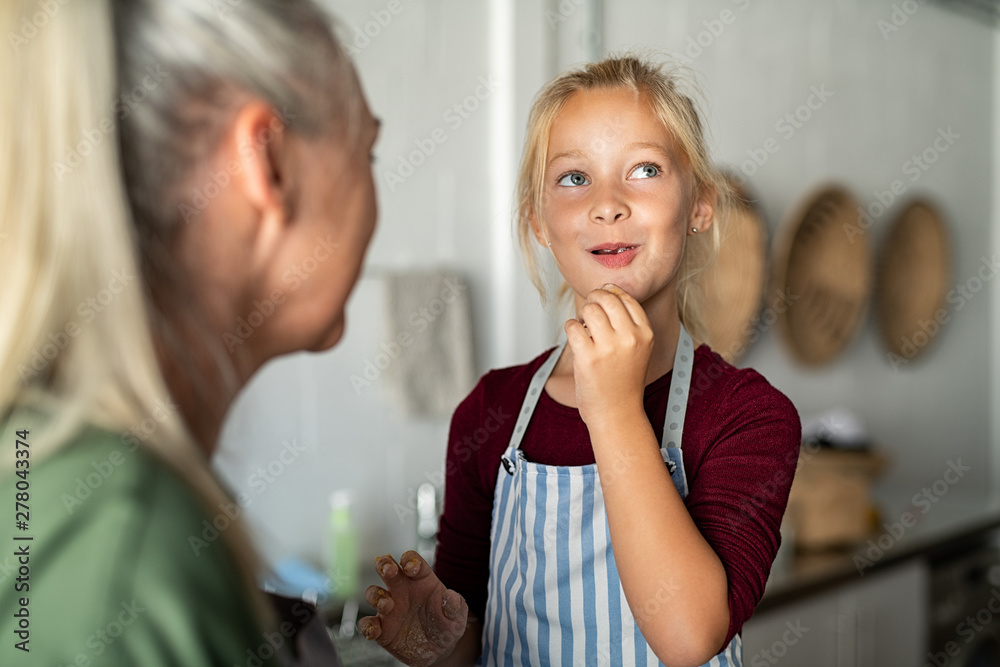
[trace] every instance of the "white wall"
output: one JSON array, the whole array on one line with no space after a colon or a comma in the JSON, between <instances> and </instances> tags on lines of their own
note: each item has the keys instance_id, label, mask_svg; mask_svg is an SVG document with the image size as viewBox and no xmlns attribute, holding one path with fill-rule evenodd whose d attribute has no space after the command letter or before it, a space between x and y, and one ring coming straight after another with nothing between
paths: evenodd
<instances>
[{"instance_id":1,"label":"white wall","mask_svg":"<svg viewBox=\"0 0 1000 667\"><path fill-rule=\"evenodd\" d=\"M595 44L583 36L595 27L591 7L603 8L603 48L646 47L683 56L689 42L725 9L734 17L693 62L708 97L713 142L720 160L737 166L769 137L779 137L781 147L750 179L773 231L784 212L815 185L832 179L844 183L866 205L897 177L909 183L904 198L925 193L940 203L954 236L954 284L972 277L988 249L999 245L989 223L1000 230L1000 205L991 189L1000 152L995 79L1000 67L996 33L964 17L924 4L901 28L884 39L876 22L892 15L890 0L661 2L650 0L573 2L402 0L401 9L355 57L372 106L385 125L377 150L381 215L366 274L350 304L348 333L340 346L322 355L299 355L269 364L248 387L227 424L217 462L225 477L254 500L248 512L269 558L295 554L320 559L328 492L351 486L359 493L365 555L406 550L415 543L412 518L399 519L393 507L405 507L417 485L442 468L448 420L407 421L392 413L376 384L357 395L349 380L393 333L383 329L379 272L442 264L462 272L471 282L478 370L527 360L549 343L558 323L540 309L520 267L505 211L531 96L555 72L584 59ZM982 502L987 491L989 452L991 417L1000 385L1000 365L993 342L1000 317L1000 298L992 285L953 316L926 357L896 373L889 367L871 317L847 352L830 367L810 372L796 366L769 330L741 362L759 369L807 415L837 404L858 411L893 462L878 489L890 515L909 497L940 476L949 458L975 467L946 500ZM383 176L436 127L445 128L448 139L394 192ZM903 163L932 144L938 128L950 127L962 137L913 185L902 171ZM835 95L787 141L775 132L774 122L803 103L813 86L825 85ZM456 129L443 120L446 110L475 91L481 77L496 76L505 73L499 90ZM348 39L389 5L388 0L327 0L344 24ZM276 457L282 441L292 437L308 449L262 490L252 471ZM870 231L876 248L898 202ZM1000 424L993 424L994 450L1000 452ZM490 137L512 137L511 150Z\"/></svg>"}]
</instances>

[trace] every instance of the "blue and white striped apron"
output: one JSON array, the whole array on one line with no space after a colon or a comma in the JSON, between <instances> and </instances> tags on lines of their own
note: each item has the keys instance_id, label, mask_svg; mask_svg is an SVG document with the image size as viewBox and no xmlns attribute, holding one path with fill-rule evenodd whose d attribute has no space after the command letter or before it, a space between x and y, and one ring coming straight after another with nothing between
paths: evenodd
<instances>
[{"instance_id":1,"label":"blue and white striped apron","mask_svg":"<svg viewBox=\"0 0 1000 667\"><path fill-rule=\"evenodd\" d=\"M527 461L519 445L547 380L565 346L565 342L556 349L534 375L522 405L509 446L501 460L495 491L491 533L490 573L480 666L547 665L644 665L655 666L661 664L643 638L627 602L615 564L597 466L548 466ZM691 337L681 325L671 382L661 452L682 499L688 492L681 445L694 352ZM724 650L705 665L742 667L742 643L737 634ZM657 614L659 604L655 592L641 613Z\"/></svg>"}]
</instances>

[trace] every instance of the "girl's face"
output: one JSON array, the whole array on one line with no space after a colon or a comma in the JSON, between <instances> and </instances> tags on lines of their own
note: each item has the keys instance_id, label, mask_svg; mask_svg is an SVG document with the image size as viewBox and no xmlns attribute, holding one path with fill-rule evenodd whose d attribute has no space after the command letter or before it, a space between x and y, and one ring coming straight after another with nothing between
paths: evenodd
<instances>
[{"instance_id":1,"label":"girl's face","mask_svg":"<svg viewBox=\"0 0 1000 667\"><path fill-rule=\"evenodd\" d=\"M534 225L537 239L550 247L561 274L575 293L578 307L589 292L609 282L619 286L642 303L664 293L671 301L676 273L684 249L685 237L694 226L701 232L711 224L712 210L710 202L693 197L693 180L668 131L658 120L645 97L624 89L577 91L567 101L551 127L540 214Z\"/></svg>"}]
</instances>

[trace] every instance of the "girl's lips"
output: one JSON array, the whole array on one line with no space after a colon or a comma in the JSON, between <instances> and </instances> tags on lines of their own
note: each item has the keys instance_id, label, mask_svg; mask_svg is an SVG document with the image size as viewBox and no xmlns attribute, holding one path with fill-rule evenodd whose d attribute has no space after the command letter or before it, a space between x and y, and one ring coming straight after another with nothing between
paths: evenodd
<instances>
[{"instance_id":1,"label":"girl's lips","mask_svg":"<svg viewBox=\"0 0 1000 667\"><path fill-rule=\"evenodd\" d=\"M614 269L621 268L628 265L634 258L639 250L639 246L631 246L623 244L608 244L593 248L589 250L593 258L607 268Z\"/></svg>"}]
</instances>

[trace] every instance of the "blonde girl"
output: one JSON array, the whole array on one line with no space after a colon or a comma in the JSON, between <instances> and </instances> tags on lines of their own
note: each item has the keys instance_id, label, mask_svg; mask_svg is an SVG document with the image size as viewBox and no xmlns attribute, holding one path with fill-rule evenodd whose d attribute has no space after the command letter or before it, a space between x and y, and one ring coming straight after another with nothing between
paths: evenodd
<instances>
[{"instance_id":1,"label":"blonde girl","mask_svg":"<svg viewBox=\"0 0 1000 667\"><path fill-rule=\"evenodd\" d=\"M414 664L555 665L741 665L740 630L760 598L780 540L779 528L799 448L800 424L792 403L753 370L733 368L708 347L699 315L695 278L722 238L715 214L728 189L708 158L698 113L675 73L630 56L604 60L558 77L541 91L531 112L518 185L517 230L531 275L542 290L535 248L551 253L577 314L565 324L566 342L524 365L488 373L454 414L450 434L445 501L434 573L411 551L398 564L387 556L377 565L387 588L372 587L367 596L379 613L362 624L367 634Z\"/></svg>"}]
</instances>

